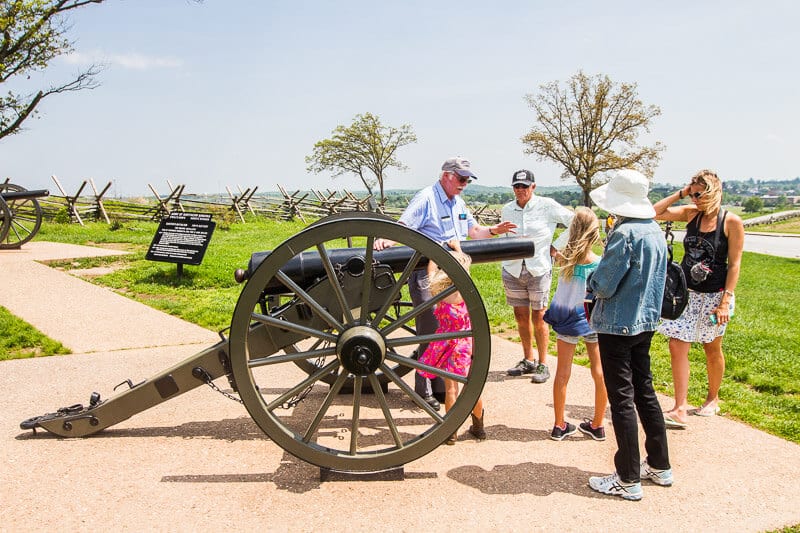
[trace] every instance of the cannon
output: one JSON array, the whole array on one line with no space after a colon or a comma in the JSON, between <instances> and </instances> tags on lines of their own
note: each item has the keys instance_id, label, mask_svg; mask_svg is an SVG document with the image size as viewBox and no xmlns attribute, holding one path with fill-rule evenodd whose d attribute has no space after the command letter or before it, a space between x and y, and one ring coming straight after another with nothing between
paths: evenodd
<instances>
[{"instance_id":1,"label":"cannon","mask_svg":"<svg viewBox=\"0 0 800 533\"><path fill-rule=\"evenodd\" d=\"M248 269L237 273L237 279L246 280L233 312L230 328L219 343L136 385L127 379L127 389L106 400L92 392L88 406L78 404L22 421L21 429L43 429L63 437L85 437L122 421L135 414L205 384L224 392L213 380L227 376L230 385L262 431L287 452L324 470L365 473L396 469L434 450L461 426L480 396L488 373L491 350L489 325L484 305L471 278L444 246L382 215L369 213L342 213L318 221L267 253L253 254ZM422 343L472 336L474 342L473 361L468 376L460 376L418 362L415 349ZM461 291L471 318L472 330L447 333L417 334L413 319L453 292ZM417 368L461 382L461 392L452 408L442 415L430 407L403 378ZM531 238L517 237L461 243L476 263L531 256L535 250ZM408 301L406 282L414 270L422 268L431 260L448 273L454 285L418 307ZM399 244L385 251L372 251L376 238L388 238Z\"/></svg>"},{"instance_id":2,"label":"cannon","mask_svg":"<svg viewBox=\"0 0 800 533\"><path fill-rule=\"evenodd\" d=\"M10 249L19 248L34 237L40 228L42 220L42 210L37 198L49 196L49 191L44 189L40 190L28 190L20 186L7 181L0 184L0 249Z\"/></svg>"}]
</instances>

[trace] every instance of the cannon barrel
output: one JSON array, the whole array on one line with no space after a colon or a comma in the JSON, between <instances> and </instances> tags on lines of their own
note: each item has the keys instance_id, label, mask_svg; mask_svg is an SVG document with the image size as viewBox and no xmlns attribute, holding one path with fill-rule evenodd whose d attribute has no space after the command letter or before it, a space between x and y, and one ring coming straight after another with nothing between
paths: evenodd
<instances>
[{"instance_id":1,"label":"cannon barrel","mask_svg":"<svg viewBox=\"0 0 800 533\"><path fill-rule=\"evenodd\" d=\"M39 190L33 190L11 191L0 192L0 197L7 201L14 200L30 200L49 196L49 190L43 189Z\"/></svg>"},{"instance_id":2,"label":"cannon barrel","mask_svg":"<svg viewBox=\"0 0 800 533\"><path fill-rule=\"evenodd\" d=\"M471 257L473 264L524 258L533 256L535 248L533 239L526 237L512 237L508 238L461 241L461 247L463 252ZM302 287L308 286L326 273L321 258L317 252L303 252L291 259L280 270ZM340 265L354 275L360 274L363 270L364 258L362 248L329 249L328 254L333 265ZM373 258L376 262L390 266L394 272L401 272L416 251L408 246L394 246L374 253ZM265 251L252 254L247 270L239 269L234 275L237 282L244 282L266 258L272 252ZM274 277L263 290L268 294L278 294L285 291L286 287ZM426 268L428 261L424 256L417 265L417 269Z\"/></svg>"}]
</instances>

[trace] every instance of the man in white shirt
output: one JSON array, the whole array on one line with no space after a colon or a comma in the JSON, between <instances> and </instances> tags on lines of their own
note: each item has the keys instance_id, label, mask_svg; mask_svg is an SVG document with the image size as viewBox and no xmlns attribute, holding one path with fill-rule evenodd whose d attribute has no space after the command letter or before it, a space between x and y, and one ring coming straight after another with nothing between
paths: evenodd
<instances>
[{"instance_id":1,"label":"man in white shirt","mask_svg":"<svg viewBox=\"0 0 800 533\"><path fill-rule=\"evenodd\" d=\"M562 248L568 240L568 231L564 231L554 244L553 237L557 225L561 224L568 228L575 213L549 198L536 196L532 193L536 187L534 175L530 170L518 170L512 177L515 199L502 207L501 221L514 223L517 227L517 234L535 239L535 251L534 256L518 260L503 261L502 277L507 303L513 307L522 345L524 358L514 367L507 370L508 375L515 376L532 373L532 383L545 383L550 375L546 362L550 329L543 319L549 300L551 282L552 258L558 248ZM535 339L539 360L534 359L532 343Z\"/></svg>"}]
</instances>

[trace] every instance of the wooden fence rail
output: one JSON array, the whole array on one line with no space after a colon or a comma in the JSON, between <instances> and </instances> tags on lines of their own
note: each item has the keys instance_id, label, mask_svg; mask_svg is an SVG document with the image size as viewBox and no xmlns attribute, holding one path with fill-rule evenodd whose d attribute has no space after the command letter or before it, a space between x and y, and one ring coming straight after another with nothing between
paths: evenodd
<instances>
[{"instance_id":1,"label":"wooden fence rail","mask_svg":"<svg viewBox=\"0 0 800 533\"><path fill-rule=\"evenodd\" d=\"M110 224L114 221L159 220L172 212L210 212L221 217L230 212L231 220L244 223L251 217L260 217L277 220L291 220L298 219L305 223L336 213L359 211L381 212L395 219L400 217L404 208L378 205L372 196L359 196L349 191L312 190L291 192L278 184L279 194L255 194L259 186L243 188L238 187L238 194L226 187L228 197L195 195L187 193L183 184L173 185L168 182L170 192L164 196L152 185L147 184L153 196L150 200L130 201L103 198L110 187L111 181L99 191L92 180L83 181L75 194L67 193L56 177L51 176L61 195L52 195L40 202L45 219L52 220L66 215L70 222L83 224L85 220L103 221ZM499 223L500 213L485 206L478 206L471 210L479 224L490 225ZM87 185L91 186L91 195L84 194Z\"/></svg>"}]
</instances>

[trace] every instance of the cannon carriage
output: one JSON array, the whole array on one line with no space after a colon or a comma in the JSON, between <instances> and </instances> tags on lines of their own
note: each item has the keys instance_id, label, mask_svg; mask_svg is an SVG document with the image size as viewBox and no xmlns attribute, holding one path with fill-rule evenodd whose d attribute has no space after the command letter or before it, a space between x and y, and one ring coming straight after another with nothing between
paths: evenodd
<instances>
[{"instance_id":1,"label":"cannon carriage","mask_svg":"<svg viewBox=\"0 0 800 533\"><path fill-rule=\"evenodd\" d=\"M37 199L49 196L49 191L44 189L40 190L28 190L18 185L6 181L0 184L0 249L16 249L32 239L39 231L42 220L42 209Z\"/></svg>"},{"instance_id":2,"label":"cannon carriage","mask_svg":"<svg viewBox=\"0 0 800 533\"><path fill-rule=\"evenodd\" d=\"M237 280L246 281L236 305L229 330L217 344L138 384L126 380L128 389L106 400L93 393L87 406L75 405L21 422L22 429L42 428L62 437L85 437L204 384L220 389L214 381L225 376L254 421L271 440L296 457L323 469L352 472L374 472L397 468L434 450L461 426L479 398L488 375L491 347L488 319L480 296L470 276L442 245L379 214L347 213L321 219L268 253L254 254L247 270L237 272ZM421 335L414 329L414 319L454 291L461 291L473 324L470 331ZM472 368L467 376L458 376L417 362L419 344L471 336L474 344ZM406 375L418 369L461 382L463 390L448 413L435 412L413 389ZM432 260L452 278L454 286L417 307L408 301L406 283L413 271L423 268ZM533 241L518 237L461 243L476 264L533 255ZM373 242L380 237L396 241L399 245L383 251L373 251Z\"/></svg>"}]
</instances>

